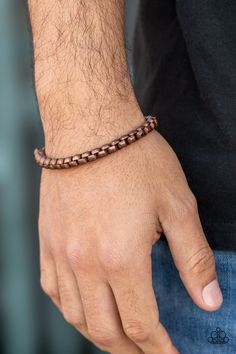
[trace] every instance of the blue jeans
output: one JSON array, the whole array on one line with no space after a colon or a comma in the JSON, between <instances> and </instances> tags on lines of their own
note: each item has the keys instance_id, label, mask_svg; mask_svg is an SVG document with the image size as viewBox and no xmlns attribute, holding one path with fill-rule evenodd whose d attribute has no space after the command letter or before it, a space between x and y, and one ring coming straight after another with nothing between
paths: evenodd
<instances>
[{"instance_id":1,"label":"blue jeans","mask_svg":"<svg viewBox=\"0 0 236 354\"><path fill-rule=\"evenodd\" d=\"M186 291L181 281L176 268L173 262L172 257L166 242L161 240L153 248L152 256L153 276L153 285L158 303L160 314L160 319L162 323L166 328L172 339L181 354L236 354L236 252L214 251L216 260L217 271L220 285L223 293L224 301L222 307L217 311L211 313L202 310L195 305Z\"/></svg>"}]
</instances>

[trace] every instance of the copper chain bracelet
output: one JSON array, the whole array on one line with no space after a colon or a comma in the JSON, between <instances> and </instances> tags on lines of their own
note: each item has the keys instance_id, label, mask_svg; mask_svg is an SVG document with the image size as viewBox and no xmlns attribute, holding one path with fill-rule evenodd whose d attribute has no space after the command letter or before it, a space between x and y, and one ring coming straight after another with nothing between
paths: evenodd
<instances>
[{"instance_id":1,"label":"copper chain bracelet","mask_svg":"<svg viewBox=\"0 0 236 354\"><path fill-rule=\"evenodd\" d=\"M157 127L158 122L156 117L149 116L145 116L145 122L137 128L124 135L108 144L102 146L86 152L68 157L62 158L51 158L47 156L46 157L45 148L39 149L36 148L34 152L35 159L38 165L44 168L53 169L65 169L77 166L91 162L103 157L116 151L126 146L131 144L146 135Z\"/></svg>"}]
</instances>

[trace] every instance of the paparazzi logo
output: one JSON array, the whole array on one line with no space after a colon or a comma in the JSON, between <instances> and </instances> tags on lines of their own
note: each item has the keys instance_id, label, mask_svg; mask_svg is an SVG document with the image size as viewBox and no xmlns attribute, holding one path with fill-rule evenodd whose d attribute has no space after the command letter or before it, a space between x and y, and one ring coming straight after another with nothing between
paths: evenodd
<instances>
[{"instance_id":1,"label":"paparazzi logo","mask_svg":"<svg viewBox=\"0 0 236 354\"><path fill-rule=\"evenodd\" d=\"M208 342L211 344L218 344L222 345L223 344L227 344L229 342L229 338L226 334L225 331L221 330L222 329L218 327L213 331L212 331L210 336L208 338Z\"/></svg>"}]
</instances>

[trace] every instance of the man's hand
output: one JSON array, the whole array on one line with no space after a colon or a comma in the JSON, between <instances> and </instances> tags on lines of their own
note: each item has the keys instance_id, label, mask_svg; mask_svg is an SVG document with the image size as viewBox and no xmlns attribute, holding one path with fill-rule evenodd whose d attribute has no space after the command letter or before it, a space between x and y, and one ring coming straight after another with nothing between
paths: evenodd
<instances>
[{"instance_id":1,"label":"man's hand","mask_svg":"<svg viewBox=\"0 0 236 354\"><path fill-rule=\"evenodd\" d=\"M152 286L151 265L151 252L153 244L158 241L162 231L166 234L170 248L181 277L189 293L197 305L206 310L215 310L220 306L222 299L216 278L213 254L206 240L200 223L195 199L190 190L180 165L173 151L162 137L155 131L130 146L100 160L73 169L60 171L43 171L41 183L39 228L40 236L41 280L43 289L52 299L68 321L99 347L113 354L168 354L177 353L166 331L159 321L157 306ZM144 120L139 108L129 79L125 56L123 33L123 0L29 0L29 5L34 41L35 77L36 90L45 134L46 152L49 156L57 157L70 155L100 146L136 127Z\"/></svg>"},{"instance_id":2,"label":"man's hand","mask_svg":"<svg viewBox=\"0 0 236 354\"><path fill-rule=\"evenodd\" d=\"M140 353L139 347L145 354L160 353L172 354L176 352L164 328L159 322L157 306L152 286L151 265L151 252L153 244L158 240L162 231L166 233L173 257L186 287L196 304L206 310L215 310L221 303L221 295L213 292L211 284L204 298L204 288L216 279L213 254L208 245L202 230L198 215L196 202L186 182L183 172L173 151L157 132L153 132L131 146L94 163L70 170L60 171L44 171L41 184L40 219L39 223L41 255L42 287L58 306L68 321L99 347L111 353Z\"/></svg>"}]
</instances>

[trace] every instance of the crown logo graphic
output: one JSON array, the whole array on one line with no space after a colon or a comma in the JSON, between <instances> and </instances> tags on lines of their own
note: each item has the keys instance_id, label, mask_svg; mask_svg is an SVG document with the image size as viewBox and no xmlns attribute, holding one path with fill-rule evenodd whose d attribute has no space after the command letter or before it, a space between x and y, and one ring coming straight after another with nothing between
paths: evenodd
<instances>
[{"instance_id":1,"label":"crown logo graphic","mask_svg":"<svg viewBox=\"0 0 236 354\"><path fill-rule=\"evenodd\" d=\"M226 334L222 329L218 327L213 331L212 330L211 335L212 336L208 337L208 342L212 344L224 344L228 343L229 339Z\"/></svg>"}]
</instances>

